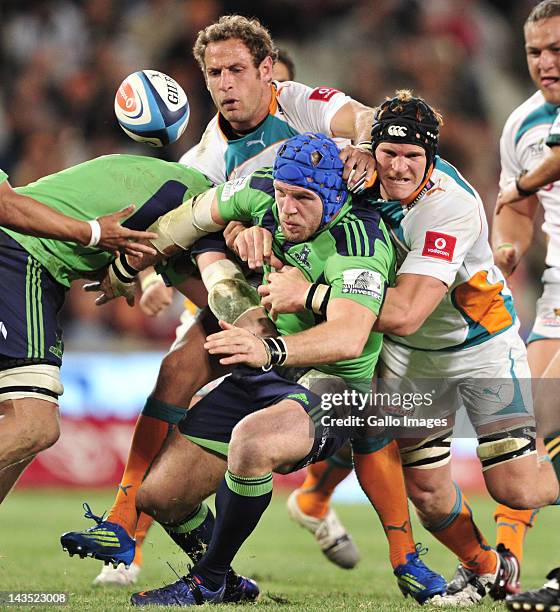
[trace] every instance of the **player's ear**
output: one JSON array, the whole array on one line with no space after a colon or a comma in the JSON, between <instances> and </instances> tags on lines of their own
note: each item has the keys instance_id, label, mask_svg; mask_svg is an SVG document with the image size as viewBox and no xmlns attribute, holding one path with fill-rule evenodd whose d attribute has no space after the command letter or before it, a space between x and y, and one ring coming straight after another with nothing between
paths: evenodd
<instances>
[{"instance_id":1,"label":"player's ear","mask_svg":"<svg viewBox=\"0 0 560 612\"><path fill-rule=\"evenodd\" d=\"M272 57L268 56L263 59L258 68L259 73L262 80L266 82L272 81L273 63Z\"/></svg>"}]
</instances>

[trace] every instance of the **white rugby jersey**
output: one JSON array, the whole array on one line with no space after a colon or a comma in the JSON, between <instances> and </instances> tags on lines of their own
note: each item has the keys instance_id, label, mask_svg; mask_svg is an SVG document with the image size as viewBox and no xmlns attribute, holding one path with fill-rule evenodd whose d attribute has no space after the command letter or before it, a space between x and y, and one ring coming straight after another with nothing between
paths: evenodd
<instances>
[{"instance_id":1,"label":"white rugby jersey","mask_svg":"<svg viewBox=\"0 0 560 612\"><path fill-rule=\"evenodd\" d=\"M512 297L502 274L495 264L488 240L488 227L482 202L479 196L452 165L440 158L436 158L436 165L428 184L428 190L414 206L403 216L401 202L376 202L390 230L397 253L398 274L408 273L436 277L450 287L444 298L416 333L405 337L388 334L389 339L399 344L423 350L455 350L479 344L511 327L516 320Z\"/></svg>"},{"instance_id":2,"label":"white rugby jersey","mask_svg":"<svg viewBox=\"0 0 560 612\"><path fill-rule=\"evenodd\" d=\"M545 101L542 93L538 91L512 112L505 124L500 141L501 166L500 189L510 187L521 171L532 169L540 164L549 151L545 143L552 124L556 118L558 107ZM542 228L548 238L546 265L560 267L560 180L539 190L537 196L544 209L544 222Z\"/></svg>"},{"instance_id":3,"label":"white rugby jersey","mask_svg":"<svg viewBox=\"0 0 560 612\"><path fill-rule=\"evenodd\" d=\"M260 168L273 165L277 151L283 142L296 135L307 131L320 132L332 137L330 126L332 118L351 98L336 89L325 87L311 88L298 82L287 81L272 83L272 97L268 116L251 132L233 140L228 140L222 129L224 118L218 113L209 123L199 143L182 156L179 162L197 169L203 173L216 185L239 177L243 177Z\"/></svg>"}]
</instances>

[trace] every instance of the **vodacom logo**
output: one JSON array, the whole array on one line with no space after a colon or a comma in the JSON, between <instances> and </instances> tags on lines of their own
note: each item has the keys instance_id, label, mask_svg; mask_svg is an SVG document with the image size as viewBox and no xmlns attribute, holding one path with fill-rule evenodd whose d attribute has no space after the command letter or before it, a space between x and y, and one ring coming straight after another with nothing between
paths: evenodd
<instances>
[{"instance_id":1,"label":"vodacom logo","mask_svg":"<svg viewBox=\"0 0 560 612\"><path fill-rule=\"evenodd\" d=\"M434 241L434 245L437 249L442 250L447 246L447 242L444 238L440 237L439 237Z\"/></svg>"}]
</instances>

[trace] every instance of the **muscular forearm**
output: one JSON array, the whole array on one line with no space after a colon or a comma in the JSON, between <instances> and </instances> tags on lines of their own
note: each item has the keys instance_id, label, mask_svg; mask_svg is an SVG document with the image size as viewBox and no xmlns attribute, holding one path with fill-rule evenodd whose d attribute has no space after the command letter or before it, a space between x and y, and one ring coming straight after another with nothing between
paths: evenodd
<instances>
[{"instance_id":1,"label":"muscular forearm","mask_svg":"<svg viewBox=\"0 0 560 612\"><path fill-rule=\"evenodd\" d=\"M345 138L351 139L355 144L366 141L371 142L371 129L373 121L374 110L352 99L342 107L334 116L331 122L331 131L334 137Z\"/></svg>"},{"instance_id":2,"label":"muscular forearm","mask_svg":"<svg viewBox=\"0 0 560 612\"><path fill-rule=\"evenodd\" d=\"M358 357L362 354L365 345L371 328L365 334L363 329L349 329L348 321L338 319L333 321L327 321L303 332L284 337L288 351L288 358L285 365L321 365Z\"/></svg>"},{"instance_id":3,"label":"muscular forearm","mask_svg":"<svg viewBox=\"0 0 560 612\"><path fill-rule=\"evenodd\" d=\"M383 306L374 326L374 330L383 333L389 333L401 336L407 336L414 332L420 327L421 323L416 321L412 314L412 306L404 296L400 296L397 288L388 288Z\"/></svg>"},{"instance_id":4,"label":"muscular forearm","mask_svg":"<svg viewBox=\"0 0 560 612\"><path fill-rule=\"evenodd\" d=\"M404 273L398 276L396 286L388 289L385 298L381 311L374 327L375 331L394 334L400 336L407 336L416 332L436 308L446 294L448 287L442 280L431 276L408 273Z\"/></svg>"},{"instance_id":5,"label":"muscular forearm","mask_svg":"<svg viewBox=\"0 0 560 612\"><path fill-rule=\"evenodd\" d=\"M0 203L0 225L10 229L30 235L88 244L91 237L91 227L87 222L74 219L56 211L30 197L19 194L11 189L3 187L1 192Z\"/></svg>"},{"instance_id":6,"label":"muscular forearm","mask_svg":"<svg viewBox=\"0 0 560 612\"><path fill-rule=\"evenodd\" d=\"M532 216L520 212L511 206L503 208L499 215L494 215L491 239L492 248L496 250L505 245L512 245L520 257L527 251L532 241L534 229ZM523 205L524 201L518 204Z\"/></svg>"},{"instance_id":7,"label":"muscular forearm","mask_svg":"<svg viewBox=\"0 0 560 612\"><path fill-rule=\"evenodd\" d=\"M373 109L364 106L358 113L356 120L356 128L355 126L356 133L353 140L354 144L365 143L371 142L371 135L374 113Z\"/></svg>"}]
</instances>

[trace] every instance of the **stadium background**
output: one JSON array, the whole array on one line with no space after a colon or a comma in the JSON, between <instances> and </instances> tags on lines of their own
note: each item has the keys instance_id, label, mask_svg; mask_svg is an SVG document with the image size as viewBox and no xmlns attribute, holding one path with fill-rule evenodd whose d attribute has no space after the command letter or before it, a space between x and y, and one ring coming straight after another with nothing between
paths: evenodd
<instances>
[{"instance_id":1,"label":"stadium background","mask_svg":"<svg viewBox=\"0 0 560 612\"><path fill-rule=\"evenodd\" d=\"M482 195L489 218L495 201L499 170L498 137L508 113L533 90L526 70L521 26L534 2L499 0L278 0L271 2L200 0L4 0L1 4L0 166L7 171L14 187L98 155L118 152L157 155L173 161L196 142L215 111L191 50L197 31L222 14L234 12L259 17L270 29L277 45L288 50L296 62L296 79L313 86L325 85L339 88L364 103L375 105L398 87L411 87L441 111L445 117L440 153L455 164ZM143 316L138 308L129 309L122 299L98 309L76 282L63 312L66 350L62 377L67 391L62 399L63 434L57 445L34 462L20 484L100 486L117 483L125 459L133 422L153 384L161 356L172 339L183 302L179 295L167 313L154 319ZM128 73L144 68L156 68L173 76L188 93L192 114L186 134L174 145L158 151L130 141L118 127L112 110L116 87ZM524 336L531 325L543 259L542 237L515 273L512 284ZM457 475L467 489L480 487L481 480L471 451L457 465ZM355 500L357 488L350 483L341 494Z\"/></svg>"}]
</instances>

